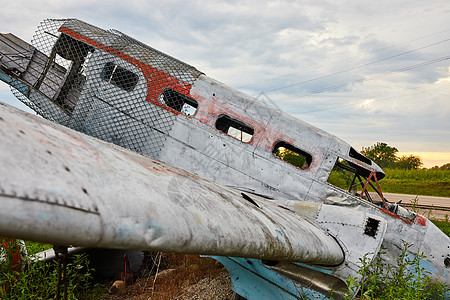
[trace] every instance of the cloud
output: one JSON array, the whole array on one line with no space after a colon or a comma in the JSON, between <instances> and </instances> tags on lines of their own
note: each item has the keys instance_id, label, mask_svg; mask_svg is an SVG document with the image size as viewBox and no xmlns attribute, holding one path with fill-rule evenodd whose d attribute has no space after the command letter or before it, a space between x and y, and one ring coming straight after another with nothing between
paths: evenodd
<instances>
[{"instance_id":1,"label":"cloud","mask_svg":"<svg viewBox=\"0 0 450 300\"><path fill-rule=\"evenodd\" d=\"M450 42L449 2L445 0L426 2L418 0L408 1L391 1L383 0L376 2L316 0L296 1L291 0L267 1L182 1L178 0L156 1L120 0L106 1L71 0L60 2L39 0L35 1L18 0L5 3L0 12L0 32L12 32L29 42L41 19L75 17L103 28L115 28L157 49L193 65L213 78L253 95L266 91L267 95L283 109L354 144L367 146L381 140L397 145L421 148L421 151L434 151L447 152L450 147L450 131L449 74L450 60L439 60L447 55ZM4 97L4 85L0 85L0 97ZM362 106L364 99L374 100Z\"/></svg>"}]
</instances>

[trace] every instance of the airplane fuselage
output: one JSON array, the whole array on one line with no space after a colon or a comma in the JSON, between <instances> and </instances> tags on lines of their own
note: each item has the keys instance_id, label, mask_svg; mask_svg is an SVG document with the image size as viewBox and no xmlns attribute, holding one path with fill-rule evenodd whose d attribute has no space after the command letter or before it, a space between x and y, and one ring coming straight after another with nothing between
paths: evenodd
<instances>
[{"instance_id":1,"label":"airplane fuselage","mask_svg":"<svg viewBox=\"0 0 450 300\"><path fill-rule=\"evenodd\" d=\"M116 31L106 31L76 20L53 21L49 19L37 34L48 38L50 42L38 48L27 48L23 42L12 36L3 35L2 40L7 43L18 45L27 52L24 60L2 59L2 79L14 87L18 98L45 117L56 122L89 135L151 157L191 173L218 183L272 198L273 202L334 232L336 238L342 240L355 272L360 253L351 257L353 236L332 227L345 221L347 213L351 219L352 210L365 214L376 216L376 223L368 223L372 217L362 216L360 236L378 241L360 250L378 252L380 242L390 251L393 263L404 240L411 244L410 252L427 254L426 261L433 266L433 273L436 278L450 278L444 259L450 256L448 238L424 217L407 211L395 204L385 203L380 189L381 204L374 203L363 197L364 191L357 194L334 185L329 179L336 166L342 166L356 175L362 184L375 183L385 175L381 168L339 138L212 79L196 69ZM352 273L341 266L326 267L342 279ZM325 211L331 214L342 213L340 218L328 220ZM379 219L386 219L386 230L382 232ZM286 153L297 159L299 163L286 159Z\"/></svg>"}]
</instances>

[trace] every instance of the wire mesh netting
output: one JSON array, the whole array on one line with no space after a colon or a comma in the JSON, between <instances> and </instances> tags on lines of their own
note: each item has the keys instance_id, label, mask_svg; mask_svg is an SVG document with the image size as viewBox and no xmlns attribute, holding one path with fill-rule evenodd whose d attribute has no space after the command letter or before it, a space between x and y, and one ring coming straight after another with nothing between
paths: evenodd
<instances>
[{"instance_id":1,"label":"wire mesh netting","mask_svg":"<svg viewBox=\"0 0 450 300\"><path fill-rule=\"evenodd\" d=\"M32 46L8 40L16 52L21 54L14 63L19 84L14 85L13 92L17 98L44 117L51 120L96 137L153 157L157 158L166 140L178 113L193 115L198 107L197 102L189 97L190 87L202 73L193 67L148 46L116 30L104 30L75 19L49 19L41 23L32 41ZM25 88L18 88L23 83Z\"/></svg>"}]
</instances>

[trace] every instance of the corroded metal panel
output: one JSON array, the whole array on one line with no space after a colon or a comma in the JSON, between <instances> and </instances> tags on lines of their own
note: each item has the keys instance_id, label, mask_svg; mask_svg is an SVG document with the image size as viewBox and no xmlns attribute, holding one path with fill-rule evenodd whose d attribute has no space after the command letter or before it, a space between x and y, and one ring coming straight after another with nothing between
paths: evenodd
<instances>
[{"instance_id":1,"label":"corroded metal panel","mask_svg":"<svg viewBox=\"0 0 450 300\"><path fill-rule=\"evenodd\" d=\"M303 218L273 204L264 198L239 192L202 179L146 157L23 113L0 104L0 134L3 141L0 146L0 201L2 205L0 220L0 234L13 237L62 244L72 244L90 247L108 247L247 257L263 259L297 261L332 265L341 263L344 258L341 248L329 234Z\"/></svg>"}]
</instances>

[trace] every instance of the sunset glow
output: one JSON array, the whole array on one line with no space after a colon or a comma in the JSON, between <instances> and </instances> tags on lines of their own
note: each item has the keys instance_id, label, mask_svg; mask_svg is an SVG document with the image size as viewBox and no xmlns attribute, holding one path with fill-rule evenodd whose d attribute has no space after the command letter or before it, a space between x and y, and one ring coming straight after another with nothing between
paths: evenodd
<instances>
[{"instance_id":1,"label":"sunset glow","mask_svg":"<svg viewBox=\"0 0 450 300\"><path fill-rule=\"evenodd\" d=\"M435 166L439 166L439 167L447 163L450 163L450 152L397 152L397 157L413 155L418 156L421 158L423 164L422 167L427 168L431 168Z\"/></svg>"}]
</instances>

